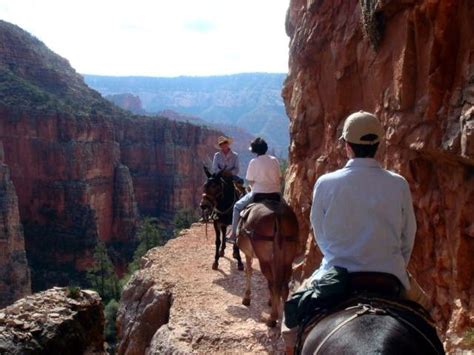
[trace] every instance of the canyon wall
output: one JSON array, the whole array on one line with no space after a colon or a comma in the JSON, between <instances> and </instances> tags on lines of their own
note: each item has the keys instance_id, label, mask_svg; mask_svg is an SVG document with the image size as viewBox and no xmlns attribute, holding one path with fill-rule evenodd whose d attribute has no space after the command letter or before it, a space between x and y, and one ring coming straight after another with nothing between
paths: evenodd
<instances>
[{"instance_id":1,"label":"canyon wall","mask_svg":"<svg viewBox=\"0 0 474 355\"><path fill-rule=\"evenodd\" d=\"M411 1L301 0L292 0L287 16L286 27L290 40L289 74L284 85L283 94L290 121L291 146L286 195L297 211L303 238L309 237L307 259L300 278L309 275L320 262L320 254L314 244L308 223L313 185L321 174L342 167L346 160L342 143L337 141L346 115L360 109L375 112L386 129L385 141L378 155L384 166L405 176L410 184L415 206L418 228L414 250L409 269L426 290L435 306L433 315L442 331L448 334L448 348L457 342L467 329L474 326L474 137L474 22L474 3L470 0Z\"/></svg>"},{"instance_id":2,"label":"canyon wall","mask_svg":"<svg viewBox=\"0 0 474 355\"><path fill-rule=\"evenodd\" d=\"M4 162L3 146L0 141L0 308L1 308L26 295L31 293L30 271L26 257L24 241L23 230L19 216L18 201L15 188L10 178L10 169Z\"/></svg>"},{"instance_id":3,"label":"canyon wall","mask_svg":"<svg viewBox=\"0 0 474 355\"><path fill-rule=\"evenodd\" d=\"M201 162L212 156L218 132L189 124L155 118L113 119L105 117L79 117L64 115L47 116L34 118L27 114L14 118L12 111L0 110L0 136L5 148L5 160L11 169L11 178L18 193L20 216L25 229L26 247L33 274L33 290L43 289L57 284L64 285L68 283L91 265L93 250L98 239L105 241L116 257L115 262L124 264L131 257L135 244L134 237L138 214L169 218L177 211L183 208L198 208L204 176Z\"/></svg>"},{"instance_id":4,"label":"canyon wall","mask_svg":"<svg viewBox=\"0 0 474 355\"><path fill-rule=\"evenodd\" d=\"M99 239L106 243L110 255L119 271L124 270L136 247L135 232L139 215L168 218L181 208L197 208L205 178L201 162L212 156L219 132L182 122L176 122L160 117L142 117L133 115L113 105L87 86L67 61L49 50L44 44L16 26L0 21L0 139L3 143L5 164L10 168L10 175L18 197L19 216L24 229L26 251L32 272L32 290L37 291L56 285L83 284L86 269L92 266L94 249Z\"/></svg>"}]
</instances>

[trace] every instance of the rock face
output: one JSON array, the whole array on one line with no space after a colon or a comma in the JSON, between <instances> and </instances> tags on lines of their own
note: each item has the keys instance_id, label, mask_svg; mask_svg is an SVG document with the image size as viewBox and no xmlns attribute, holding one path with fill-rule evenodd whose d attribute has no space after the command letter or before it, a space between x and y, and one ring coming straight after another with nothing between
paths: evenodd
<instances>
[{"instance_id":1,"label":"rock face","mask_svg":"<svg viewBox=\"0 0 474 355\"><path fill-rule=\"evenodd\" d=\"M474 116L474 49L473 30L474 8L470 0L410 1L383 1L329 0L313 1L291 0L286 27L290 38L290 70L283 92L287 110L291 120L290 129L291 140L287 195L297 211L302 235L307 236L312 187L318 176L343 166L346 160L342 144L337 142L345 118L349 113L361 109L375 112L380 117L386 130L386 141L378 156L384 166L406 176L412 190L418 225L415 247L409 269L428 292L435 305L434 316L440 328L448 337L448 350L457 335L463 336L465 330L474 326L474 200L474 142L473 138ZM310 239L310 246L302 276L306 276L319 264L320 256Z\"/></svg>"},{"instance_id":2,"label":"rock face","mask_svg":"<svg viewBox=\"0 0 474 355\"><path fill-rule=\"evenodd\" d=\"M239 156L240 170L238 176L245 177L248 165L251 159L255 157L255 155L249 151L249 144L255 137L254 135L250 134L248 130L232 125L206 122L198 117L180 114L170 110L166 110L159 113L165 117L177 121L194 123L200 125L204 125L222 132L227 136L232 138L233 141L231 147ZM207 164L209 167L213 164L210 158ZM272 154L276 154L272 146L271 148ZM216 145L215 141L214 145Z\"/></svg>"},{"instance_id":3,"label":"rock face","mask_svg":"<svg viewBox=\"0 0 474 355\"><path fill-rule=\"evenodd\" d=\"M118 132L116 136L120 146L121 161L129 168L133 181L135 196L140 213L146 215L165 216L185 207L197 208L202 192L202 185L205 180L202 164L212 157L215 150L214 146L220 132L186 123L171 121L164 119L137 118L114 123Z\"/></svg>"},{"instance_id":4,"label":"rock face","mask_svg":"<svg viewBox=\"0 0 474 355\"><path fill-rule=\"evenodd\" d=\"M26 295L31 293L31 289L30 272L26 256L23 233L23 229L20 220L18 206L18 201L14 186L10 178L10 169L3 163L3 147L0 141L0 308L1 308Z\"/></svg>"},{"instance_id":5,"label":"rock face","mask_svg":"<svg viewBox=\"0 0 474 355\"><path fill-rule=\"evenodd\" d=\"M174 122L163 118L134 116L113 105L87 86L66 60L53 53L42 43L16 26L0 21L0 117L0 140L4 143L5 163L10 167L12 181L18 196L19 215L24 228L27 255L32 271L32 288L36 291L56 285L83 284L85 270L91 266L94 247L99 239L104 241L119 270L131 258L135 245L135 230L139 214L166 217L185 207L197 207L204 178L201 162L212 156L219 132L185 123Z\"/></svg>"},{"instance_id":6,"label":"rock face","mask_svg":"<svg viewBox=\"0 0 474 355\"><path fill-rule=\"evenodd\" d=\"M12 305L0 310L0 353L13 355L28 354L107 354L104 348L104 338L103 331L104 323L103 306L97 293L92 291L70 290L59 288L55 288L20 299Z\"/></svg>"}]
</instances>

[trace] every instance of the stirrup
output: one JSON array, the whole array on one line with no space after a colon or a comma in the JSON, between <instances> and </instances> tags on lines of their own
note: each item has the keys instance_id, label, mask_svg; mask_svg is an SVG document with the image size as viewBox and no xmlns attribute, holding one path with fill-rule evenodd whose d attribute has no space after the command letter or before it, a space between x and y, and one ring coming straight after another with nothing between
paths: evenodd
<instances>
[{"instance_id":1,"label":"stirrup","mask_svg":"<svg viewBox=\"0 0 474 355\"><path fill-rule=\"evenodd\" d=\"M225 236L226 242L230 243L231 244L236 244L237 240L237 236L231 232L229 233Z\"/></svg>"}]
</instances>

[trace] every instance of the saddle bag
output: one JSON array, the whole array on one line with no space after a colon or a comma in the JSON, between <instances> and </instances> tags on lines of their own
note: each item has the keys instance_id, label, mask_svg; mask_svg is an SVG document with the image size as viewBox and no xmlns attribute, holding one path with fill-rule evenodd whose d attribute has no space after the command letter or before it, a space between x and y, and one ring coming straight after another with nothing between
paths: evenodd
<instances>
[{"instance_id":1,"label":"saddle bag","mask_svg":"<svg viewBox=\"0 0 474 355\"><path fill-rule=\"evenodd\" d=\"M285 303L284 307L285 323L288 328L292 328L304 323L307 317L312 317L316 308L329 308L337 303L347 295L349 284L349 274L346 268L337 267L332 267L318 280L313 280L308 288L293 293L289 299Z\"/></svg>"}]
</instances>

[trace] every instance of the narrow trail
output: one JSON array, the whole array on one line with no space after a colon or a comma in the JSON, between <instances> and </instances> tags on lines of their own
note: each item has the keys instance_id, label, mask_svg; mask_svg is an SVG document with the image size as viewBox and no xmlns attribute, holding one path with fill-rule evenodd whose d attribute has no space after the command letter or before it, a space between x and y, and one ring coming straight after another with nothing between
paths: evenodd
<instances>
[{"instance_id":1,"label":"narrow trail","mask_svg":"<svg viewBox=\"0 0 474 355\"><path fill-rule=\"evenodd\" d=\"M254 259L253 268L251 305L247 307L241 303L245 287L245 272L237 270L237 263L232 257L232 245L227 244L224 257L220 258L219 269L215 271L211 269L213 261L215 237L212 225L208 225L208 235L206 239L204 224L195 224L188 230L183 231L180 237L170 241L163 247L154 249L147 254L148 276L161 284L168 284L173 297L166 337L168 342L173 344L173 350L196 353L284 353L284 345L280 335L280 323L273 329L268 328L263 321L269 314L267 303L269 296L266 280L260 272L258 266L258 260Z\"/></svg>"}]
</instances>

